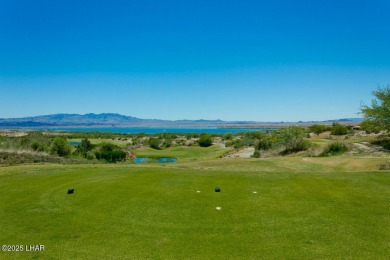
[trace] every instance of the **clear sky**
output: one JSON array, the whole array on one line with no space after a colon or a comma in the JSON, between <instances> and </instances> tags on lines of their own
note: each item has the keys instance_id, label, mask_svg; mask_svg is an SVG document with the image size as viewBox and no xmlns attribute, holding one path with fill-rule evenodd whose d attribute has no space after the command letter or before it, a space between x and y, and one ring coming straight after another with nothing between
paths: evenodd
<instances>
[{"instance_id":1,"label":"clear sky","mask_svg":"<svg viewBox=\"0 0 390 260\"><path fill-rule=\"evenodd\" d=\"M361 102L370 104L372 90L390 83L390 28L389 24L390 0L355 1L345 0L281 0L277 1L249 0L168 0L164 1L148 0L115 1L51 0L1 0L0 8L0 117L5 118L61 113L96 113L111 112L143 118L174 119L204 119L278 121L320 120L357 117Z\"/></svg>"}]
</instances>

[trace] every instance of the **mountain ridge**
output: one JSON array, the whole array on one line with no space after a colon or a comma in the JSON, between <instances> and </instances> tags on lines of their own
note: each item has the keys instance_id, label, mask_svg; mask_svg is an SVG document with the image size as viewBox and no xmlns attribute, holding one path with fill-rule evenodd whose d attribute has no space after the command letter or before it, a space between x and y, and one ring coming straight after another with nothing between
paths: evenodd
<instances>
[{"instance_id":1,"label":"mountain ridge","mask_svg":"<svg viewBox=\"0 0 390 260\"><path fill-rule=\"evenodd\" d=\"M45 115L17 118L0 118L0 127L52 127L89 127L93 126L100 127L121 127L152 126L224 126L232 126L237 125L241 126L262 125L306 124L339 122L346 123L357 123L363 120L360 118L345 118L333 120L320 121L292 122L267 122L245 121L224 121L219 119L213 120L197 119L199 120L189 120L185 119L177 120L147 119L143 119L135 117L123 115L116 113L103 113L97 114L93 113L81 114L74 114L61 113L57 114Z\"/></svg>"}]
</instances>

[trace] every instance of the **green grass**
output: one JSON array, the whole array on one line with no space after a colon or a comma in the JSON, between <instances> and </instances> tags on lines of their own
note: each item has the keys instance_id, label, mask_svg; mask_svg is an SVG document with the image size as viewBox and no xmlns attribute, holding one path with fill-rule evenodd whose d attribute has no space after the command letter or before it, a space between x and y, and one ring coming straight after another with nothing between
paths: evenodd
<instances>
[{"instance_id":1,"label":"green grass","mask_svg":"<svg viewBox=\"0 0 390 260\"><path fill-rule=\"evenodd\" d=\"M194 147L192 152L179 149L172 149L183 161L169 164L119 165L47 165L0 167L0 244L45 244L45 252L0 252L0 259L211 259L228 259L289 258L298 259L337 258L386 259L390 254L390 176L388 171L377 171L377 165L386 159L342 158L301 158L297 157L265 159L213 159L222 151L217 147L207 149ZM143 156L167 152L144 149ZM75 194L67 196L66 191L71 187L75 188ZM191 153L199 155L198 161L190 161ZM222 187L220 193L214 193L214 186ZM222 207L221 211L215 210L217 206Z\"/></svg>"},{"instance_id":2,"label":"green grass","mask_svg":"<svg viewBox=\"0 0 390 260\"><path fill-rule=\"evenodd\" d=\"M26 259L43 258L48 259L155 258L172 259L195 258L199 259L224 258L386 258L390 253L390 177L388 172L337 172L337 165L332 165L326 174L321 171L330 160L323 162L317 158L302 167L298 160L288 160L281 165L279 160L217 160L224 163L224 170L206 169L180 169L185 164L176 164L170 168L154 166L117 165L75 166L25 166L0 168L0 244L45 244L45 252L0 252L0 259ZM238 171L239 164L254 164L258 171ZM75 187L75 194L67 196L66 192L69 187ZM222 193L215 193L213 188L218 185L222 188ZM208 163L218 165L217 161L212 160ZM221 212L214 209L218 206L222 207Z\"/></svg>"}]
</instances>

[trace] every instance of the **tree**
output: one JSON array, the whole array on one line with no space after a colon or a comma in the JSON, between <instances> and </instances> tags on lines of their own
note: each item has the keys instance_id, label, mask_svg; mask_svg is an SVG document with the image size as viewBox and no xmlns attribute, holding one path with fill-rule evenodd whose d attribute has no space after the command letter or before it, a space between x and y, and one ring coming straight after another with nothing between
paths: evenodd
<instances>
[{"instance_id":1,"label":"tree","mask_svg":"<svg viewBox=\"0 0 390 260\"><path fill-rule=\"evenodd\" d=\"M71 151L71 147L70 146L67 142L65 138L61 137L56 137L53 141L51 145L51 149L50 149L52 153L62 157L70 155Z\"/></svg>"},{"instance_id":2,"label":"tree","mask_svg":"<svg viewBox=\"0 0 390 260\"><path fill-rule=\"evenodd\" d=\"M362 113L366 122L366 126L371 126L372 130L386 130L390 131L390 85L382 88L378 88L378 90L372 92L376 99L372 99L371 107L366 105L362 105L361 109L361 113Z\"/></svg>"},{"instance_id":3,"label":"tree","mask_svg":"<svg viewBox=\"0 0 390 260\"><path fill-rule=\"evenodd\" d=\"M208 147L212 145L213 140L210 134L205 133L201 133L203 134L200 134L200 137L198 142L201 147Z\"/></svg>"}]
</instances>

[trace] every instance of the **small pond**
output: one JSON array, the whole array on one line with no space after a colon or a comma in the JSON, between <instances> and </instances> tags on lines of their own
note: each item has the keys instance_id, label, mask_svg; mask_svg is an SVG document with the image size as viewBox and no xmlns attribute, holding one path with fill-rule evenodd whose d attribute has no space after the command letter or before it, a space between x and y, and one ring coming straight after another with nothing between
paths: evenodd
<instances>
[{"instance_id":1,"label":"small pond","mask_svg":"<svg viewBox=\"0 0 390 260\"><path fill-rule=\"evenodd\" d=\"M149 158L139 157L138 157L134 159L134 163L138 164L148 162L149 160Z\"/></svg>"},{"instance_id":2,"label":"small pond","mask_svg":"<svg viewBox=\"0 0 390 260\"><path fill-rule=\"evenodd\" d=\"M79 145L82 143L80 142L75 141L73 142L68 142L68 144L72 145L76 145L74 146Z\"/></svg>"},{"instance_id":3,"label":"small pond","mask_svg":"<svg viewBox=\"0 0 390 260\"><path fill-rule=\"evenodd\" d=\"M159 158L157 159L159 163L177 162L175 161L177 161L177 158L172 158L162 157L164 158Z\"/></svg>"},{"instance_id":4,"label":"small pond","mask_svg":"<svg viewBox=\"0 0 390 260\"><path fill-rule=\"evenodd\" d=\"M177 160L177 158L168 157L154 158L156 159L152 158L142 157L138 157L134 159L134 163L137 164L149 162L153 162L164 163L176 162Z\"/></svg>"}]
</instances>

